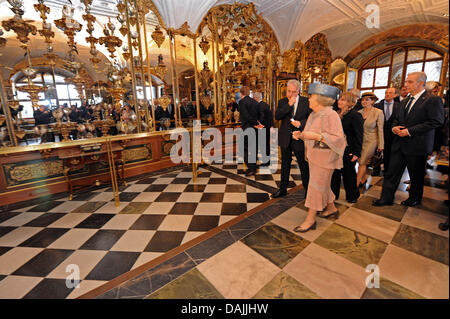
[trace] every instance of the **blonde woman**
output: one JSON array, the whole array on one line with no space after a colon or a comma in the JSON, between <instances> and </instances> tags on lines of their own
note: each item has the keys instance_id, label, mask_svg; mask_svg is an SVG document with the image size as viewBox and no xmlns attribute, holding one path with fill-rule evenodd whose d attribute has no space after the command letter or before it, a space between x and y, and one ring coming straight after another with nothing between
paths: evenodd
<instances>
[{"instance_id":1,"label":"blonde woman","mask_svg":"<svg viewBox=\"0 0 450 319\"><path fill-rule=\"evenodd\" d=\"M364 185L367 181L367 166L371 161L376 151L381 152L384 150L384 133L383 129L384 123L384 115L382 110L374 107L375 103L378 99L374 93L370 92L367 92L362 95L361 104L363 105L363 109L359 111L361 113L364 120L364 129L363 142L361 156L358 161L359 165L357 177L357 185L360 186Z\"/></svg>"},{"instance_id":2,"label":"blonde woman","mask_svg":"<svg viewBox=\"0 0 450 319\"><path fill-rule=\"evenodd\" d=\"M295 140L302 139L305 143L305 153L309 166L310 177L305 205L309 209L308 214L305 220L301 225L294 228L295 232L303 233L316 228L316 222L315 218L318 211L326 209L321 216L326 218L333 215L337 217L338 211L334 203L335 197L331 189L331 179L335 169L339 169L343 167L343 162L342 157L346 146L346 142L342 127L341 120L336 112L331 108L337 97L338 89L328 85L317 83L311 83L308 93L311 95L309 99L310 107L313 111L310 115L306 123L304 131L295 131L292 133Z\"/></svg>"}]
</instances>

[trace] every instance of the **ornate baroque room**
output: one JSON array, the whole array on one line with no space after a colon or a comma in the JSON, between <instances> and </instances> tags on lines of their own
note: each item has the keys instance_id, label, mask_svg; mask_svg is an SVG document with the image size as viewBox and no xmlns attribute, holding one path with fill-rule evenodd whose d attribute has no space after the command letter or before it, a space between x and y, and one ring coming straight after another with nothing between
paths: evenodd
<instances>
[{"instance_id":1,"label":"ornate baroque room","mask_svg":"<svg viewBox=\"0 0 450 319\"><path fill-rule=\"evenodd\" d=\"M0 299L440 299L449 299L448 164L449 0L253 0L0 0ZM325 105L339 120L340 134L349 140L340 107L345 96L353 98L349 109L361 122L363 153L368 139L366 111L379 106L378 141L385 139L366 164L355 155L351 170L354 182L363 174L356 198L350 199L343 164L330 174L338 173L336 213L313 215L314 225L298 228L311 217L315 171L306 190L304 158L278 145L285 122L281 117L283 102L300 107L300 100L309 103L313 113L303 123L292 113L288 139L293 143L297 119L306 129L299 133L309 153L306 130L316 116L314 97L330 97L333 103ZM409 158L399 173L392 164L402 151L386 145L388 135L395 136L392 146L402 142L394 126L386 131L392 98L399 111L392 120L409 133L404 139L424 141L407 119L419 112L411 79L422 85L428 101L433 101L438 116L427 129L434 143L415 172ZM255 146L245 138L243 155L238 146L250 115L246 105L256 105L255 133L266 126L270 165L263 165L263 151L258 154L257 170L251 171L246 150ZM394 173L398 176L390 203L385 192ZM261 124L263 104L273 124ZM423 177L420 199L411 199ZM226 140L228 132L237 132Z\"/></svg>"}]
</instances>

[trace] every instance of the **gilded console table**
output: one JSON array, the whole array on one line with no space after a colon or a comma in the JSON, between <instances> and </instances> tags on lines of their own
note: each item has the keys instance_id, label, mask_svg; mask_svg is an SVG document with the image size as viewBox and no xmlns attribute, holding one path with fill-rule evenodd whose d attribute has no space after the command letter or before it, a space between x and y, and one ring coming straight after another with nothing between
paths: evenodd
<instances>
[{"instance_id":1,"label":"gilded console table","mask_svg":"<svg viewBox=\"0 0 450 319\"><path fill-rule=\"evenodd\" d=\"M101 143L96 147L91 145L87 148L82 146L78 150L74 151L73 149L61 149L59 152L59 157L63 162L63 172L69 187L70 195L70 200L72 200L75 192L81 189L85 189L88 185L77 185L70 177L70 172L84 168L88 165L90 174L94 174L96 169L94 164L99 163L109 163L107 143ZM113 165L113 168L109 167L110 170L115 169L120 166L119 174L121 182L126 186L125 175L125 162L123 158L123 153L124 147L118 144L112 144L111 149L115 165ZM99 187L100 183L97 179L95 185Z\"/></svg>"}]
</instances>

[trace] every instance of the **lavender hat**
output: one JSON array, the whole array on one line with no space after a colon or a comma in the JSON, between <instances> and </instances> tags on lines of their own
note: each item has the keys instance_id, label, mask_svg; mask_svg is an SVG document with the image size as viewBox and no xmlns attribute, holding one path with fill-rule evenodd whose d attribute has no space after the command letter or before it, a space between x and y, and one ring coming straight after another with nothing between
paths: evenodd
<instances>
[{"instance_id":1,"label":"lavender hat","mask_svg":"<svg viewBox=\"0 0 450 319\"><path fill-rule=\"evenodd\" d=\"M335 87L328 85L315 82L316 83L311 83L309 86L308 94L315 94L324 96L332 98L332 99L336 99L339 92L339 89Z\"/></svg>"}]
</instances>

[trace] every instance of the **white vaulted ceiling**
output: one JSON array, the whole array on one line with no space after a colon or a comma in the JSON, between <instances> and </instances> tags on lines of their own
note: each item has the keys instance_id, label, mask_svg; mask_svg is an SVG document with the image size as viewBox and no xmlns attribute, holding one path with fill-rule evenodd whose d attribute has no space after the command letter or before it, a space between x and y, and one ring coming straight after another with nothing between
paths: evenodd
<instances>
[{"instance_id":1,"label":"white vaulted ceiling","mask_svg":"<svg viewBox=\"0 0 450 319\"><path fill-rule=\"evenodd\" d=\"M300 40L304 43L315 34L321 32L327 35L329 47L334 57L346 55L362 41L375 34L403 25L419 23L448 23L449 0L255 0L252 1L272 28L277 36L282 51L292 48L295 41ZM153 0L167 26L177 28L187 21L194 32L203 18L212 7L222 4L233 4L235 0ZM377 4L380 8L380 29L367 29L365 21L369 13L365 10L368 4ZM250 1L238 1L245 3Z\"/></svg>"}]
</instances>

